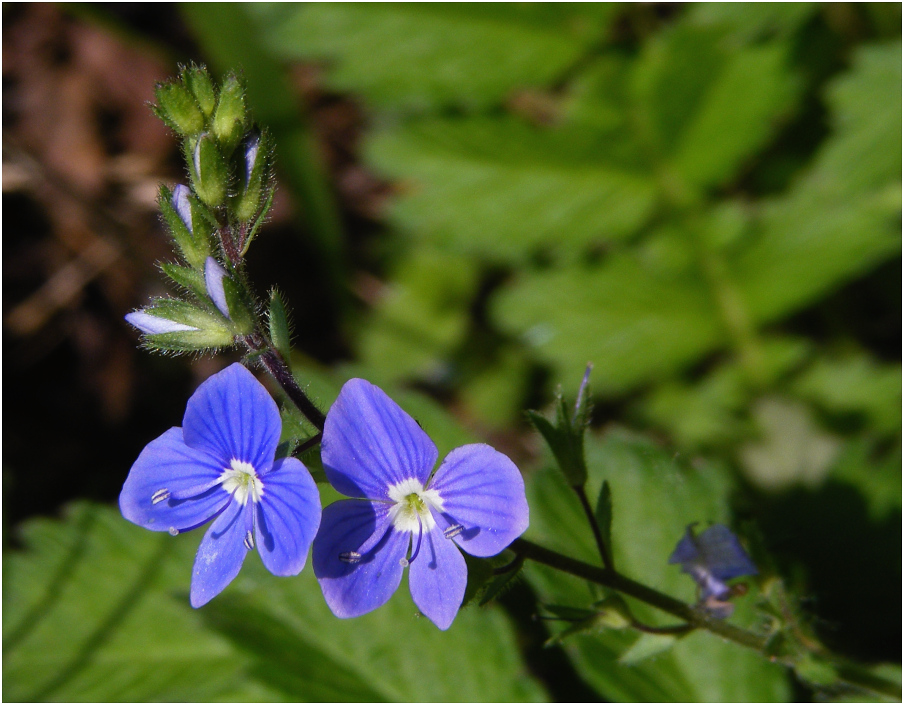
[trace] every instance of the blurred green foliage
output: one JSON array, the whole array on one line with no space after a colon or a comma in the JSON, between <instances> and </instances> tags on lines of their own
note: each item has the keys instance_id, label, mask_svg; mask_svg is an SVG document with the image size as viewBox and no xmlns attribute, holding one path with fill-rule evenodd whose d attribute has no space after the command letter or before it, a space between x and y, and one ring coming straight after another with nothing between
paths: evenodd
<instances>
[{"instance_id":1,"label":"blurred green foliage","mask_svg":"<svg viewBox=\"0 0 904 705\"><path fill-rule=\"evenodd\" d=\"M327 291L348 291L341 228L305 121L283 71L289 61L316 62L326 87L359 103L368 119L360 157L393 187L381 224L378 296L356 311L338 307L358 361L325 373L302 362L297 376L325 407L349 376L364 376L386 387L435 437L442 453L487 431L524 432L524 406L549 400L553 384L574 388L589 360L600 421L621 423L587 441L591 491L609 481L615 564L629 575L691 602L693 584L665 560L689 523L756 518L803 492L814 501L839 487L849 507L865 507L861 525L835 528L885 557L882 574L900 577L900 543L870 544L874 527L901 517L901 350L875 349L848 319L815 336L795 317L835 304L839 292L901 256L901 6L798 3L725 3L675 6L598 4L297 4L188 5L185 15L212 64L244 63L256 117L274 130L282 168L320 250ZM272 580L253 563L209 609L190 611L185 593L196 539L152 536L127 524L112 510L77 504L64 522L34 521L22 529L26 553L4 556L4 695L10 700L532 700L550 696L529 674L516 632L501 609L465 608L448 634L416 618L405 588L384 609L352 622L331 618L309 570L296 580ZM577 634L562 641L578 677L602 698L617 700L781 701L793 697L788 674L759 656L701 633L659 645L622 631ZM531 523L527 537L591 562L596 551L574 496L552 471L528 468ZM584 606L605 596L583 583L531 565L525 580L542 604ZM765 577L773 571L765 552L810 519L786 513L754 547ZM808 554L791 560L790 586L831 593L831 585L808 583ZM866 578L835 619L855 616L876 588ZM758 626L756 583L733 617L741 626ZM469 429L424 395L397 390L424 387L453 402ZM307 436L303 421L287 410L285 441ZM862 697L832 688L812 676L821 698ZM632 603L636 615L656 622L657 614ZM617 662L633 644L632 666ZM886 627L869 623L867 641Z\"/></svg>"}]
</instances>

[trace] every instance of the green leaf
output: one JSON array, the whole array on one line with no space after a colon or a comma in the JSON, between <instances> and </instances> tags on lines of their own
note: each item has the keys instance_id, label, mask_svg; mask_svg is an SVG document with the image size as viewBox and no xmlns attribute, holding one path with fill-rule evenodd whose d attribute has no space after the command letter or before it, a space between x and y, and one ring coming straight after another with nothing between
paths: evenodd
<instances>
[{"instance_id":1,"label":"green leaf","mask_svg":"<svg viewBox=\"0 0 904 705\"><path fill-rule=\"evenodd\" d=\"M595 517L600 530L601 535L605 545L611 546L612 503L611 488L608 481L604 481L599 494L595 509Z\"/></svg>"},{"instance_id":2,"label":"green leaf","mask_svg":"<svg viewBox=\"0 0 904 705\"><path fill-rule=\"evenodd\" d=\"M710 187L721 183L735 174L740 166L757 152L775 132L780 119L790 111L797 95L797 84L787 65L787 48L781 44L744 49L724 61L718 76L708 88L693 116L686 125L678 141L672 158L677 172L690 183L700 187Z\"/></svg>"},{"instance_id":3,"label":"green leaf","mask_svg":"<svg viewBox=\"0 0 904 705\"><path fill-rule=\"evenodd\" d=\"M443 701L466 700L515 701L548 699L539 686L525 675L512 630L500 609L464 609L448 632L441 632L418 614L404 585L385 607L357 620L338 620L328 610L309 566L298 578L278 578L267 573L257 557L250 555L237 579L205 609L191 610L187 597L192 562L201 532L181 537L149 532L126 522L115 509L84 504L71 508L67 522L36 520L23 527L24 552L5 553L3 602L4 696L10 700L93 701Z\"/></svg>"},{"instance_id":4,"label":"green leaf","mask_svg":"<svg viewBox=\"0 0 904 705\"><path fill-rule=\"evenodd\" d=\"M794 382L794 391L804 398L812 401L826 411L836 414L857 414L865 417L873 427L885 434L900 434L902 422L902 375L900 365L881 365L864 354L835 358L825 358L818 360Z\"/></svg>"},{"instance_id":5,"label":"green leaf","mask_svg":"<svg viewBox=\"0 0 904 705\"><path fill-rule=\"evenodd\" d=\"M33 520L20 529L25 552L5 552L3 559L3 663L4 697L21 701L186 701L241 700L264 701L282 698L279 693L249 675L247 661L225 639L204 628L200 614L188 606L187 594L196 539L149 532L126 522L114 509L81 503L68 509L66 521Z\"/></svg>"},{"instance_id":6,"label":"green leaf","mask_svg":"<svg viewBox=\"0 0 904 705\"><path fill-rule=\"evenodd\" d=\"M331 87L361 94L369 101L387 109L427 109L450 105L480 108L500 103L514 90L551 84L599 38L618 6L605 4L446 4L420 3L279 5L261 2L255 6L269 48L286 58L326 60L331 68L327 75Z\"/></svg>"},{"instance_id":7,"label":"green leaf","mask_svg":"<svg viewBox=\"0 0 904 705\"><path fill-rule=\"evenodd\" d=\"M582 251L589 244L622 240L634 234L653 212L655 191L651 177L611 162L609 143L599 143L582 133L536 128L514 118L474 118L470 119L423 120L391 131L380 132L367 144L367 159L382 173L402 181L402 195L393 203L390 218L406 231L452 251L506 261L523 260L541 248L552 248L563 256Z\"/></svg>"},{"instance_id":8,"label":"green leaf","mask_svg":"<svg viewBox=\"0 0 904 705\"><path fill-rule=\"evenodd\" d=\"M819 3L803 2L785 2L781 3L701 3L690 6L686 20L691 24L717 27L735 42L745 43L763 36L786 37L794 33L820 9Z\"/></svg>"},{"instance_id":9,"label":"green leaf","mask_svg":"<svg viewBox=\"0 0 904 705\"><path fill-rule=\"evenodd\" d=\"M613 518L612 533L615 563L622 573L683 600L694 600L694 582L666 561L689 523L696 521L727 521L727 497L732 488L726 469L696 460L691 464L647 440L616 431L601 439L587 438L589 492L599 492L604 480L609 481L620 508ZM618 658L635 640L629 633L606 631L592 637L577 634L563 645L572 657L579 673L603 698L614 701L785 701L790 695L785 671L755 653L706 633L693 633L681 639L668 652L629 667L618 663ZM588 562L596 559L595 544L576 496L555 471L534 474L527 486L532 519L527 538ZM582 606L597 599L584 582L528 563L524 573L544 603ZM636 601L628 600L638 619L657 626L673 624L674 620ZM739 599L733 621L742 626L755 626L757 617L752 608L755 594Z\"/></svg>"},{"instance_id":10,"label":"green leaf","mask_svg":"<svg viewBox=\"0 0 904 705\"><path fill-rule=\"evenodd\" d=\"M477 273L472 261L466 258L444 255L430 248L417 248L396 265L392 282L379 291L374 312L364 323L359 343L361 360L378 373L378 379L389 382L412 377L434 377L441 372L454 347L461 342L469 323L468 307L477 287Z\"/></svg>"},{"instance_id":11,"label":"green leaf","mask_svg":"<svg viewBox=\"0 0 904 705\"><path fill-rule=\"evenodd\" d=\"M776 199L763 210L759 235L739 254L733 268L753 317L765 323L808 303L833 288L865 272L900 250L901 108L901 45L894 44L863 48L855 57L853 69L830 87L829 95L833 110L834 135L824 145L812 165L786 197Z\"/></svg>"},{"instance_id":12,"label":"green leaf","mask_svg":"<svg viewBox=\"0 0 904 705\"><path fill-rule=\"evenodd\" d=\"M502 329L520 336L544 360L554 364L556 378L578 378L589 360L595 363L594 382L597 392L614 393L652 379L661 379L725 341L714 302L699 275L665 273L630 254L612 255L602 266L591 268L568 268L523 278L501 292L492 303L491 313Z\"/></svg>"},{"instance_id":13,"label":"green leaf","mask_svg":"<svg viewBox=\"0 0 904 705\"><path fill-rule=\"evenodd\" d=\"M677 638L673 635L651 634L641 634L631 647L619 657L619 663L628 666L636 665L641 662L647 659L662 653L673 647L677 642Z\"/></svg>"}]
</instances>

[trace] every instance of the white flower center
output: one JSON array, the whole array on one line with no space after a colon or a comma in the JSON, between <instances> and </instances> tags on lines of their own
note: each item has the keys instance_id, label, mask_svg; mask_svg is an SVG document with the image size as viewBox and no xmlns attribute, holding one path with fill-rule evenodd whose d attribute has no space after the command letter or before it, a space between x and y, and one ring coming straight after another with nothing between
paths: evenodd
<instances>
[{"instance_id":1,"label":"white flower center","mask_svg":"<svg viewBox=\"0 0 904 705\"><path fill-rule=\"evenodd\" d=\"M250 496L255 503L259 501L263 494L264 486L253 466L249 463L232 458L230 468L223 470L220 481L224 490L235 498L240 505L244 506Z\"/></svg>"},{"instance_id":2,"label":"white flower center","mask_svg":"<svg viewBox=\"0 0 904 705\"><path fill-rule=\"evenodd\" d=\"M425 490L422 484L415 478L410 478L389 487L388 492L389 498L395 503L390 510L390 518L395 530L413 532L421 530L426 532L432 530L436 523L430 508L441 512L444 504L437 490Z\"/></svg>"}]
</instances>

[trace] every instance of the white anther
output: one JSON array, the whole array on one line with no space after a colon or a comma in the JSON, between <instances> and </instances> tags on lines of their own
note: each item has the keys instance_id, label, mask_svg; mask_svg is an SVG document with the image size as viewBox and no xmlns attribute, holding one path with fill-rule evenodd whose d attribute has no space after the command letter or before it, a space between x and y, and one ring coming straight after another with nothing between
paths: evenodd
<instances>
[{"instance_id":1,"label":"white anther","mask_svg":"<svg viewBox=\"0 0 904 705\"><path fill-rule=\"evenodd\" d=\"M339 554L339 559L340 561L352 564L359 563L363 556L359 553L354 551L349 551L347 552L343 552Z\"/></svg>"},{"instance_id":2,"label":"white anther","mask_svg":"<svg viewBox=\"0 0 904 705\"><path fill-rule=\"evenodd\" d=\"M166 500L170 497L170 493L168 489L163 488L155 492L152 496L152 504L155 505L161 502Z\"/></svg>"},{"instance_id":3,"label":"white anther","mask_svg":"<svg viewBox=\"0 0 904 705\"><path fill-rule=\"evenodd\" d=\"M180 532L178 531L180 530L175 527L171 527L168 529L168 533L172 536L177 536Z\"/></svg>"},{"instance_id":4,"label":"white anther","mask_svg":"<svg viewBox=\"0 0 904 705\"><path fill-rule=\"evenodd\" d=\"M248 551L254 549L254 541L252 531L248 530L246 534L244 540L244 545Z\"/></svg>"},{"instance_id":5,"label":"white anther","mask_svg":"<svg viewBox=\"0 0 904 705\"><path fill-rule=\"evenodd\" d=\"M446 539L451 539L460 534L464 529L463 525L459 524L454 524L446 529L443 533Z\"/></svg>"}]
</instances>

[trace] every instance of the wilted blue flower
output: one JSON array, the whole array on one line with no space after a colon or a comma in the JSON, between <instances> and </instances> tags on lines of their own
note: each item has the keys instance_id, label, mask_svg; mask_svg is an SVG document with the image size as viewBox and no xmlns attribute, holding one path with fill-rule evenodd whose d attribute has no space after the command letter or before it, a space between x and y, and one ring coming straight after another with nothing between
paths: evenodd
<instances>
[{"instance_id":1,"label":"wilted blue flower","mask_svg":"<svg viewBox=\"0 0 904 705\"><path fill-rule=\"evenodd\" d=\"M693 530L694 524L687 526L686 533L679 542L669 559L669 564L680 564L683 572L688 573L698 585L700 601L713 615L722 618L729 616L734 607L726 601L733 593L725 581L747 575L754 575L758 573L756 567L732 531L722 524L714 524L695 537Z\"/></svg>"},{"instance_id":2,"label":"wilted blue flower","mask_svg":"<svg viewBox=\"0 0 904 705\"><path fill-rule=\"evenodd\" d=\"M247 553L256 547L266 568L277 576L297 575L302 569L321 517L319 494L311 475L300 461L291 457L273 460L282 427L276 403L250 372L237 363L206 380L188 400L182 427L174 427L146 446L132 467L118 501L124 518L148 529L178 534L215 519L201 542L194 564L191 586L191 606L200 607L221 592L237 575Z\"/></svg>"},{"instance_id":3,"label":"wilted blue flower","mask_svg":"<svg viewBox=\"0 0 904 705\"><path fill-rule=\"evenodd\" d=\"M327 416L322 445L322 459L327 478L338 491L354 499L337 501L324 510L322 526L314 542L313 567L328 605L336 616L345 618L363 615L386 603L399 586L405 566L410 566L409 587L416 606L440 629L448 629L459 610L467 582L467 568L459 548L472 555L483 557L499 554L528 527L528 507L521 473L509 458L484 444L465 445L452 451L431 478L438 454L437 448L420 426L379 388L360 378L348 381Z\"/></svg>"}]
</instances>

